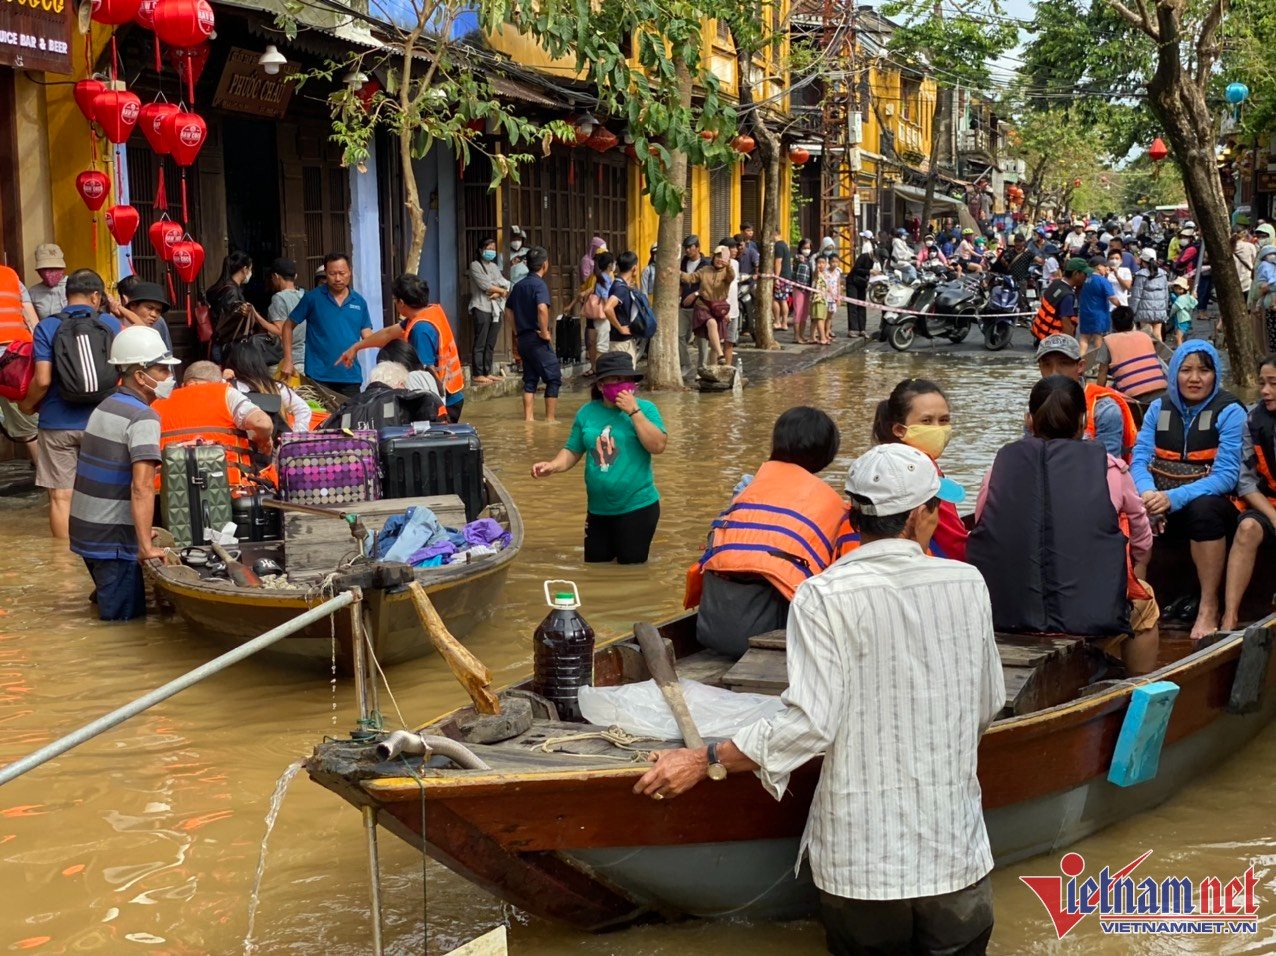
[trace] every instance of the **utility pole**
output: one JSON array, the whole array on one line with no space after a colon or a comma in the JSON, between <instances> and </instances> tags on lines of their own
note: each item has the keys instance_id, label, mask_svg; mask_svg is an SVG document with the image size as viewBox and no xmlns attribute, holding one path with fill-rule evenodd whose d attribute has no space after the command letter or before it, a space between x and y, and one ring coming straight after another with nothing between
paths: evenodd
<instances>
[{"instance_id":1,"label":"utility pole","mask_svg":"<svg viewBox=\"0 0 1276 956\"><path fill-rule=\"evenodd\" d=\"M856 175L860 167L859 152L861 116L856 93L854 16L854 0L824 0L822 50L826 65L824 94L821 106L821 128L822 134L820 228L822 236L833 238L842 252L852 256L857 246L857 226L855 213Z\"/></svg>"},{"instance_id":2,"label":"utility pole","mask_svg":"<svg viewBox=\"0 0 1276 956\"><path fill-rule=\"evenodd\" d=\"M932 118L931 141L926 190L921 219L921 234L926 234L930 229L930 221L938 179L938 160L941 129L947 124L943 122L946 112L944 108L945 92L936 73L936 99ZM933 7L933 16L938 23L943 21L941 0L935 0Z\"/></svg>"}]
</instances>

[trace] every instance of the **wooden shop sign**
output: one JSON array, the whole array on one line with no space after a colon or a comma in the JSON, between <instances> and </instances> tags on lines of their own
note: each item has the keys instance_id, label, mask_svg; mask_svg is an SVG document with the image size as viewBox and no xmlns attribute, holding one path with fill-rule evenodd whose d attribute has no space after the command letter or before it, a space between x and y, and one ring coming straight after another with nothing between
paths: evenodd
<instances>
[{"instance_id":1,"label":"wooden shop sign","mask_svg":"<svg viewBox=\"0 0 1276 956\"><path fill-rule=\"evenodd\" d=\"M73 7L72 0L0 0L0 63L19 69L43 71L61 74L72 74L71 49Z\"/></svg>"},{"instance_id":2,"label":"wooden shop sign","mask_svg":"<svg viewBox=\"0 0 1276 956\"><path fill-rule=\"evenodd\" d=\"M269 118L283 118L295 87L289 78L297 69L297 63L282 64L278 75L267 75L258 63L260 52L232 47L213 99L214 106L233 111Z\"/></svg>"}]
</instances>

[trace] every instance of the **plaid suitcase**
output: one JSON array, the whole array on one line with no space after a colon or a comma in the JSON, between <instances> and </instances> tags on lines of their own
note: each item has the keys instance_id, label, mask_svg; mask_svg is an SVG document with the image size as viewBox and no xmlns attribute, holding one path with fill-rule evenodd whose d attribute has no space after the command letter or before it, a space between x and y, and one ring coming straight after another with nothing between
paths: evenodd
<instances>
[{"instance_id":1,"label":"plaid suitcase","mask_svg":"<svg viewBox=\"0 0 1276 956\"><path fill-rule=\"evenodd\" d=\"M234 520L231 490L228 481L225 449L216 443L173 443L163 449L161 467L161 508L164 525L172 534L179 548L205 544L205 531L219 529Z\"/></svg>"},{"instance_id":2,"label":"plaid suitcase","mask_svg":"<svg viewBox=\"0 0 1276 956\"><path fill-rule=\"evenodd\" d=\"M373 429L356 431L292 432L283 434L278 452L278 469L281 500L314 505L353 503L381 499L378 435Z\"/></svg>"}]
</instances>

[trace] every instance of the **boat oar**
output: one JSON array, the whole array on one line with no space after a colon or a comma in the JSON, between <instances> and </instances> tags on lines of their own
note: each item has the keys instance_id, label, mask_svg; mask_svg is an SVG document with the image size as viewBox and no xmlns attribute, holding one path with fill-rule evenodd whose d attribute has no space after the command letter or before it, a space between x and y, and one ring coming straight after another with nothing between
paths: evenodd
<instances>
[{"instance_id":1,"label":"boat oar","mask_svg":"<svg viewBox=\"0 0 1276 956\"><path fill-rule=\"evenodd\" d=\"M705 743L697 728L687 705L677 676L672 654L655 627L648 623L641 622L634 625L634 632L641 649L649 671L659 687L674 717L685 744L690 750L704 747Z\"/></svg>"},{"instance_id":2,"label":"boat oar","mask_svg":"<svg viewBox=\"0 0 1276 956\"><path fill-rule=\"evenodd\" d=\"M479 714L496 715L501 714L501 706L497 696L490 688L492 676L488 668L456 639L448 630L428 595L419 582L414 581L407 587L423 628L434 647L446 662L473 702L475 709Z\"/></svg>"},{"instance_id":3,"label":"boat oar","mask_svg":"<svg viewBox=\"0 0 1276 956\"><path fill-rule=\"evenodd\" d=\"M262 582L256 573L240 562L232 558L221 545L212 542L211 546L214 552L226 565L229 576L235 585L246 588L262 588Z\"/></svg>"}]
</instances>

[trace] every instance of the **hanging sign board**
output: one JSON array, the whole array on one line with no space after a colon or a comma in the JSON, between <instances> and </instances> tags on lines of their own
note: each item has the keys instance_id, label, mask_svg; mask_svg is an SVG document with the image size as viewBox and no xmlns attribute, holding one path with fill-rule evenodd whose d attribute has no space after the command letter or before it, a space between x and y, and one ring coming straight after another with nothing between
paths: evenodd
<instances>
[{"instance_id":1,"label":"hanging sign board","mask_svg":"<svg viewBox=\"0 0 1276 956\"><path fill-rule=\"evenodd\" d=\"M213 105L228 110L276 119L284 116L296 84L289 78L297 69L297 63L283 64L278 74L268 76L258 62L261 53L240 48L231 48L213 100Z\"/></svg>"},{"instance_id":2,"label":"hanging sign board","mask_svg":"<svg viewBox=\"0 0 1276 956\"><path fill-rule=\"evenodd\" d=\"M0 63L18 69L42 71L61 74L72 74L71 53L73 5L71 0L0 0Z\"/></svg>"}]
</instances>

